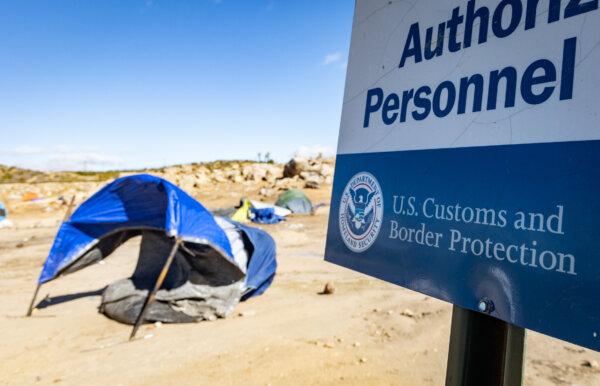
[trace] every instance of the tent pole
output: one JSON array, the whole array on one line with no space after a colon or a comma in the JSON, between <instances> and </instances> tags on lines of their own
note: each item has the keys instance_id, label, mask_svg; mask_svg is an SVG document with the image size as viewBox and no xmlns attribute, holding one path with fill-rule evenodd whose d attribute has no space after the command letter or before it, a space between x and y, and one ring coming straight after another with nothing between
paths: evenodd
<instances>
[{"instance_id":1,"label":"tent pole","mask_svg":"<svg viewBox=\"0 0 600 386\"><path fill-rule=\"evenodd\" d=\"M38 283L33 295L32 299L27 312L26 316L29 317L32 315L34 304L40 288L42 283ZM75 195L73 195L68 205L67 209L63 218L63 223L67 221L71 214L72 210L75 200Z\"/></svg>"},{"instance_id":2,"label":"tent pole","mask_svg":"<svg viewBox=\"0 0 600 386\"><path fill-rule=\"evenodd\" d=\"M38 283L35 290L29 306L26 316L29 317L32 315L32 312L36 298L38 294L40 288L42 284L40 283Z\"/></svg>"},{"instance_id":3,"label":"tent pole","mask_svg":"<svg viewBox=\"0 0 600 386\"><path fill-rule=\"evenodd\" d=\"M131 333L129 340L133 340L139 327L143 322L148 308L150 304L154 301L156 293L161 287L168 272L171 264L174 258L178 248L182 242L182 238L177 238L175 243L157 279L154 287L147 297L135 323L134 327Z\"/></svg>"},{"instance_id":4,"label":"tent pole","mask_svg":"<svg viewBox=\"0 0 600 386\"><path fill-rule=\"evenodd\" d=\"M73 195L67 207L67 209L64 215L63 222L66 222L69 218L71 214L75 199L75 195Z\"/></svg>"}]
</instances>

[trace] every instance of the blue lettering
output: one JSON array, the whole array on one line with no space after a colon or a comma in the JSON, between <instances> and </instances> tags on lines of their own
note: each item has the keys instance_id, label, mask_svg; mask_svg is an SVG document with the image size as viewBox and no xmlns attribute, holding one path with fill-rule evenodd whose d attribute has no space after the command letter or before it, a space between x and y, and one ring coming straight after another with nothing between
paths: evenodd
<instances>
[{"instance_id":1,"label":"blue lettering","mask_svg":"<svg viewBox=\"0 0 600 386\"><path fill-rule=\"evenodd\" d=\"M404 67L406 59L412 56L414 56L415 63L418 63L422 61L422 53L420 35L419 23L414 23L410 28L401 59L399 66L399 68Z\"/></svg>"},{"instance_id":2,"label":"blue lettering","mask_svg":"<svg viewBox=\"0 0 600 386\"><path fill-rule=\"evenodd\" d=\"M374 112L378 111L381 107L383 99L383 90L380 88L376 88L368 90L367 94L365 111L363 127L365 128L369 126L370 115ZM373 99L376 96L376 101L374 104Z\"/></svg>"},{"instance_id":3,"label":"blue lettering","mask_svg":"<svg viewBox=\"0 0 600 386\"><path fill-rule=\"evenodd\" d=\"M526 102L533 105L540 104L548 100L556 87L550 86L544 87L542 91L536 94L533 90L534 86L556 81L556 69L553 63L546 59L541 59L530 64L524 72L521 84L521 93L524 100ZM535 72L539 69L543 70L543 74L535 77Z\"/></svg>"}]
</instances>

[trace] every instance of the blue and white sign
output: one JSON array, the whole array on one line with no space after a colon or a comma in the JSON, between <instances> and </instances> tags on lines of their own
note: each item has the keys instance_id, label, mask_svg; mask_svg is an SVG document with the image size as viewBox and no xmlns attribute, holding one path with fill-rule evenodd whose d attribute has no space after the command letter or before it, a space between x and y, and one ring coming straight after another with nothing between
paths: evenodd
<instances>
[{"instance_id":1,"label":"blue and white sign","mask_svg":"<svg viewBox=\"0 0 600 386\"><path fill-rule=\"evenodd\" d=\"M482 298L493 303L491 315L511 323L600 351L600 70L600 13L598 0L426 0L418 1L356 0L326 251L326 260L476 311Z\"/></svg>"}]
</instances>

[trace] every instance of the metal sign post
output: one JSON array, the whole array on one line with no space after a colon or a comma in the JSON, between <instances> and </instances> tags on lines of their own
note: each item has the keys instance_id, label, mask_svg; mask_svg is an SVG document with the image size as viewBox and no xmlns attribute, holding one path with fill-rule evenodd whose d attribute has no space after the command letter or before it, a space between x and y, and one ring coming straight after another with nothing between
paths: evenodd
<instances>
[{"instance_id":1,"label":"metal sign post","mask_svg":"<svg viewBox=\"0 0 600 386\"><path fill-rule=\"evenodd\" d=\"M446 379L446 386L480 385L497 386L517 386L522 384L525 347L525 329L510 324L482 313L454 306L453 310Z\"/></svg>"}]
</instances>

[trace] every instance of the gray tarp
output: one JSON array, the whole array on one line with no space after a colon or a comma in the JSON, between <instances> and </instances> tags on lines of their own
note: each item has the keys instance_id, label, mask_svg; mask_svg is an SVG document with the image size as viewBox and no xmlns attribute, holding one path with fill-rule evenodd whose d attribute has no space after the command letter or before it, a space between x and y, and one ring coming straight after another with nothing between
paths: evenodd
<instances>
[{"instance_id":1,"label":"gray tarp","mask_svg":"<svg viewBox=\"0 0 600 386\"><path fill-rule=\"evenodd\" d=\"M196 249L193 254L186 252L186 247L179 248L163 285L156 295L156 300L149 307L145 318L147 322L160 322L179 323L206 320L213 320L219 317L224 317L231 313L240 300L245 290L245 273L248 256L241 233L231 224L219 219L219 224L226 232L233 250L235 264L225 259L208 247L205 255ZM143 231L139 258L135 271L130 278L118 280L107 287L102 296L100 311L109 317L123 323L134 324L150 289L154 286L156 280L173 245L174 241L159 231Z\"/></svg>"}]
</instances>

